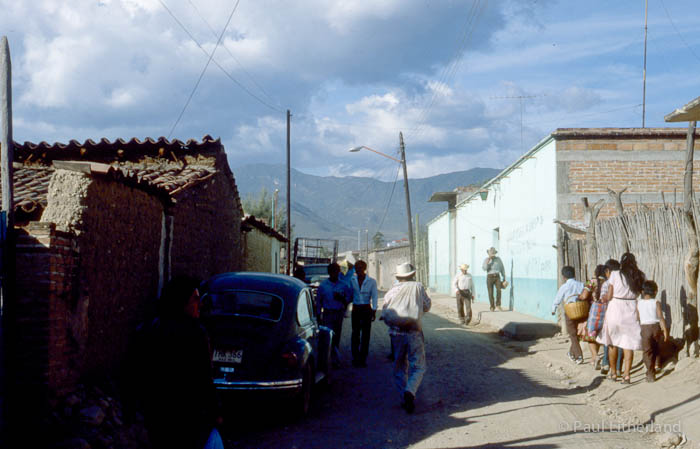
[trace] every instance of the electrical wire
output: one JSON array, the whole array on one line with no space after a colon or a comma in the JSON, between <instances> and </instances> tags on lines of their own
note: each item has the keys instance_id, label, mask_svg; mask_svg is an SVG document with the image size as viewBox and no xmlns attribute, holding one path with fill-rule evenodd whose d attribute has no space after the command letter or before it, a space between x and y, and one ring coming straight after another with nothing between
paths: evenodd
<instances>
[{"instance_id":1,"label":"electrical wire","mask_svg":"<svg viewBox=\"0 0 700 449\"><path fill-rule=\"evenodd\" d=\"M167 139L169 139L180 121L192 99L208 67L212 60L216 50L217 49L240 2L240 0L237 0L220 35L214 48L198 78L190 94L177 119L168 134ZM160 0L162 5L164 3Z\"/></svg>"},{"instance_id":2,"label":"electrical wire","mask_svg":"<svg viewBox=\"0 0 700 449\"><path fill-rule=\"evenodd\" d=\"M265 106L274 111L279 112L284 112L283 110L270 104L258 96L256 95L234 77L222 66L216 60L212 58L212 62L235 84L249 95ZM210 56L208 52L184 25L167 6L162 0L158 0L160 3L173 19L183 30L204 54Z\"/></svg>"},{"instance_id":3,"label":"electrical wire","mask_svg":"<svg viewBox=\"0 0 700 449\"><path fill-rule=\"evenodd\" d=\"M382 218L373 235L376 235L380 231L382 227L389 210L395 189L399 174L403 166L399 165L394 182L393 183L390 196Z\"/></svg>"},{"instance_id":4,"label":"electrical wire","mask_svg":"<svg viewBox=\"0 0 700 449\"><path fill-rule=\"evenodd\" d=\"M663 0L660 0L667 17L669 21L681 40L688 50L692 53L694 57L700 61L700 57L689 45L685 39L676 26Z\"/></svg>"},{"instance_id":5,"label":"electrical wire","mask_svg":"<svg viewBox=\"0 0 700 449\"><path fill-rule=\"evenodd\" d=\"M474 32L481 17L488 5L488 0L485 1L482 5L480 0L476 0L473 4L467 17L465 29L460 43L457 48L449 64L443 68L442 74L437 82L442 85L449 85L454 78L461 64L467 46ZM425 131L428 117L438 98L438 90L434 90L428 104L423 110L419 118L417 127L409 131L409 138L416 139L422 135Z\"/></svg>"},{"instance_id":6,"label":"electrical wire","mask_svg":"<svg viewBox=\"0 0 700 449\"><path fill-rule=\"evenodd\" d=\"M282 108L278 101L277 101L270 96L260 84L258 84L254 78L245 68L231 51L224 42L222 46L245 74L248 78L260 91L271 103L276 103L278 107ZM217 36L216 32L197 7L192 0L188 0L188 2L203 22L208 28L211 32L214 37Z\"/></svg>"}]
</instances>

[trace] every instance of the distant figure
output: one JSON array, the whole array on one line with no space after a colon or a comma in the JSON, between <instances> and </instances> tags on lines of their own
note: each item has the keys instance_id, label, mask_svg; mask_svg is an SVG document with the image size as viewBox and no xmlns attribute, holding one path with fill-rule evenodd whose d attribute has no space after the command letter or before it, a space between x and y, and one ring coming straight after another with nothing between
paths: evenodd
<instances>
[{"instance_id":1,"label":"distant figure","mask_svg":"<svg viewBox=\"0 0 700 449\"><path fill-rule=\"evenodd\" d=\"M306 282L306 277L304 268L300 265L297 265L294 269L293 273L293 277L294 277L301 280L302 281Z\"/></svg>"},{"instance_id":2,"label":"distant figure","mask_svg":"<svg viewBox=\"0 0 700 449\"><path fill-rule=\"evenodd\" d=\"M128 377L131 395L141 403L151 444L155 448L223 448L223 443L215 425L221 422L218 398L213 382L210 350L208 336L199 321L199 281L189 276L176 276L164 287L159 303L159 316L150 323L140 328L130 349Z\"/></svg>"},{"instance_id":3,"label":"distant figure","mask_svg":"<svg viewBox=\"0 0 700 449\"><path fill-rule=\"evenodd\" d=\"M637 306L640 320L643 354L643 360L647 370L646 377L646 382L654 382L657 363L657 358L659 357L661 341L667 342L669 338L669 333L663 315L661 304L656 298L658 287L654 281L648 280L642 284L642 299L637 300Z\"/></svg>"},{"instance_id":4,"label":"distant figure","mask_svg":"<svg viewBox=\"0 0 700 449\"><path fill-rule=\"evenodd\" d=\"M385 295L381 319L388 325L395 359L393 372L396 384L402 396L402 407L409 413L413 413L415 406L414 401L418 389L426 370L426 364L424 340L422 329L422 316L431 309L431 301L421 283L415 281L415 269L410 263L405 263L398 266L395 275L399 282L390 289Z\"/></svg>"},{"instance_id":5,"label":"distant figure","mask_svg":"<svg viewBox=\"0 0 700 449\"><path fill-rule=\"evenodd\" d=\"M575 269L570 266L564 266L561 271L562 276L567 280L559 289L552 305L551 314L555 315L557 308L563 301L564 304L576 302L579 296L583 291L584 287L583 283L575 279ZM583 364L583 354L579 342L577 328L579 321L571 320L564 312L564 316L567 332L571 341L570 345L570 349L567 356L577 364Z\"/></svg>"},{"instance_id":6,"label":"distant figure","mask_svg":"<svg viewBox=\"0 0 700 449\"><path fill-rule=\"evenodd\" d=\"M472 316L472 312L471 303L475 293L473 280L471 274L468 273L469 265L463 263L460 267L460 273L455 278L453 282L453 288L456 298L458 318L459 318L461 324L466 325L470 323Z\"/></svg>"},{"instance_id":7,"label":"distant figure","mask_svg":"<svg viewBox=\"0 0 700 449\"><path fill-rule=\"evenodd\" d=\"M612 271L608 281L610 285L606 297L609 302L602 330L596 341L609 346L610 361L616 360L619 347L623 350L623 374L622 383L630 384L630 374L634 351L642 349L641 330L637 309L637 298L641 292L645 276L643 272L638 268L635 256L627 251L620 259L620 270ZM611 364L610 372L608 376L611 380L617 380L618 373Z\"/></svg>"},{"instance_id":8,"label":"distant figure","mask_svg":"<svg viewBox=\"0 0 700 449\"><path fill-rule=\"evenodd\" d=\"M482 267L487 274L487 289L490 305L490 310L493 311L497 308L502 312L501 303L501 290L506 279L504 264L500 258L496 256L497 251L493 246L487 250L488 257L484 261ZM496 297L494 302L494 288L496 292L495 295Z\"/></svg>"},{"instance_id":9,"label":"distant figure","mask_svg":"<svg viewBox=\"0 0 700 449\"><path fill-rule=\"evenodd\" d=\"M351 319L352 323L351 348L352 348L353 366L360 367L367 367L366 361L368 354L371 330L371 324L375 319L378 302L378 291L376 281L366 274L367 264L363 260L359 260L354 264L356 275L352 279L354 295Z\"/></svg>"},{"instance_id":10,"label":"distant figure","mask_svg":"<svg viewBox=\"0 0 700 449\"><path fill-rule=\"evenodd\" d=\"M334 262L328 265L328 270L329 278L322 281L318 289L317 296L317 315L321 317L321 324L332 329L334 333L332 341L332 362L335 367L339 367L341 359L339 350L343 321L347 306L352 302L353 296L353 291L350 283L339 278L341 272L340 266Z\"/></svg>"},{"instance_id":11,"label":"distant figure","mask_svg":"<svg viewBox=\"0 0 700 449\"><path fill-rule=\"evenodd\" d=\"M602 327L607 303L601 300L604 284L606 292L608 287L607 283L606 270L605 265L600 264L596 266L593 277L585 285L581 297L590 302L589 314L585 325L580 333L582 340L588 343L589 348L591 355L591 363L595 370L600 370L602 367L601 360L598 356L599 348L596 338Z\"/></svg>"}]
</instances>

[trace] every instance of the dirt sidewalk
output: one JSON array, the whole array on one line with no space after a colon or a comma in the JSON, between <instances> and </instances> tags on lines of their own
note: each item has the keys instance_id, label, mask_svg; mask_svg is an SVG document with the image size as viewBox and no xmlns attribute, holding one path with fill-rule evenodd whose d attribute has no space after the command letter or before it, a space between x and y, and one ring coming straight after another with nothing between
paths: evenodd
<instances>
[{"instance_id":1,"label":"dirt sidewalk","mask_svg":"<svg viewBox=\"0 0 700 449\"><path fill-rule=\"evenodd\" d=\"M561 383L572 388L588 385L598 385L587 393L587 403L600 407L604 415L658 430L657 439L661 447L672 447L672 443L685 443L683 447L700 448L700 395L700 358L681 358L678 363L669 362L657 376L657 381L649 384L645 380L646 369L643 364L641 351L635 351L630 386L609 380L595 383L596 378L602 377L601 372L593 369L587 344L581 343L584 354L584 364L578 366L565 356L569 348L568 336L558 334L549 338L541 338L530 342L511 340L509 346L519 347L541 361L544 366L561 379ZM476 303L472 306L476 316L482 313L481 326L504 327L504 323L512 324L523 320L523 315L515 312L488 312L488 304ZM432 293L433 299L448 306L455 302L451 296ZM531 322L544 321L530 317L524 320ZM677 434L680 438L673 438L670 434Z\"/></svg>"}]
</instances>

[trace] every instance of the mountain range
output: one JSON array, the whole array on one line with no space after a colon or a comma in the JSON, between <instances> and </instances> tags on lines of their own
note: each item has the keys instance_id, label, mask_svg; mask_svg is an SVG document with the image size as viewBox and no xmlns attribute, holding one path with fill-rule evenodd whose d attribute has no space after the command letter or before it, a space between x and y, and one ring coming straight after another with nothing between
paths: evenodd
<instances>
[{"instance_id":1,"label":"mountain range","mask_svg":"<svg viewBox=\"0 0 700 449\"><path fill-rule=\"evenodd\" d=\"M407 237L407 220L403 181L387 182L365 177L312 176L292 168L291 173L291 194L293 235L298 237L339 238L341 250L358 248L358 230L361 247L365 246L367 239L371 240L377 231L381 231L387 241ZM432 203L427 201L434 192L451 191L457 187L484 183L499 173L500 169L484 168L475 168L468 170L449 173L426 178L409 179L412 215L418 214L421 226L446 209L446 202ZM250 164L233 169L241 198L258 196L264 187L270 194L279 188L279 205L286 204L286 165Z\"/></svg>"}]
</instances>

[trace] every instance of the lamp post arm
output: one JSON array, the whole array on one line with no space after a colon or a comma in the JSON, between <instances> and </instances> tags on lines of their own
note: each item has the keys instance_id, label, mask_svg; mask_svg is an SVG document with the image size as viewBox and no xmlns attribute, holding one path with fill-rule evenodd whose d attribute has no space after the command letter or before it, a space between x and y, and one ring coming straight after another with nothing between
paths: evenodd
<instances>
[{"instance_id":1,"label":"lamp post arm","mask_svg":"<svg viewBox=\"0 0 700 449\"><path fill-rule=\"evenodd\" d=\"M367 150L368 150L385 157L399 163L403 163L403 161L399 159L393 157L386 154L373 149L366 146L363 146L361 147Z\"/></svg>"}]
</instances>

